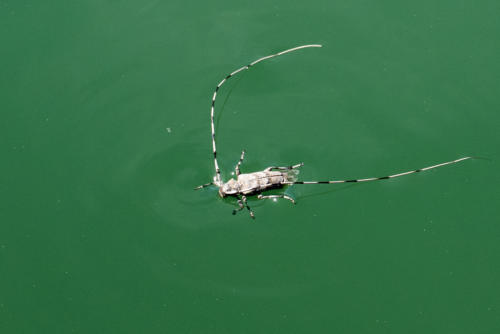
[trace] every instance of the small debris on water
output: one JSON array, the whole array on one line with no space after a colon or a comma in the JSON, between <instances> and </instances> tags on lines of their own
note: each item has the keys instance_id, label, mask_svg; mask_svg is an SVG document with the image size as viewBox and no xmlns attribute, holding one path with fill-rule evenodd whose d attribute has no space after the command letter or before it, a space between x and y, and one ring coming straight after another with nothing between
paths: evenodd
<instances>
[{"instance_id":1,"label":"small debris on water","mask_svg":"<svg viewBox=\"0 0 500 334\"><path fill-rule=\"evenodd\" d=\"M170 133L172 132L171 128L167 127L166 130L169 134Z\"/></svg>"}]
</instances>

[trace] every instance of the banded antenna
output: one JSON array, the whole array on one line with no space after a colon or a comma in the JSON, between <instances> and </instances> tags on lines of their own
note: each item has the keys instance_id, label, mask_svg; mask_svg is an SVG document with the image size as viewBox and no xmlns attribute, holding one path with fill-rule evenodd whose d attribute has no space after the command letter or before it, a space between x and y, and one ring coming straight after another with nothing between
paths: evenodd
<instances>
[{"instance_id":1,"label":"banded antenna","mask_svg":"<svg viewBox=\"0 0 500 334\"><path fill-rule=\"evenodd\" d=\"M410 174L429 170L435 168L460 162L469 159L473 159L473 157L463 157L458 159L422 168L414 170L399 173L387 176L379 177L375 177L360 179L341 180L321 181L301 181L283 182L282 184L292 185L295 184L331 184L342 183L361 182L374 181L387 179L394 178Z\"/></svg>"},{"instance_id":2,"label":"banded antenna","mask_svg":"<svg viewBox=\"0 0 500 334\"><path fill-rule=\"evenodd\" d=\"M301 49L315 47L322 47L322 45L316 44L310 44L296 47L282 51L281 52L263 57L256 60L247 65L240 68L234 71L228 75L217 85L213 94L212 102L211 107L211 121L212 141L214 161L215 171L216 175L215 175L213 184L214 184L220 187L223 183L221 176L220 170L217 159L217 154L215 138L215 127L214 123L215 113L215 104L217 93L220 88L228 79L232 77L238 73L248 69L262 61Z\"/></svg>"}]
</instances>

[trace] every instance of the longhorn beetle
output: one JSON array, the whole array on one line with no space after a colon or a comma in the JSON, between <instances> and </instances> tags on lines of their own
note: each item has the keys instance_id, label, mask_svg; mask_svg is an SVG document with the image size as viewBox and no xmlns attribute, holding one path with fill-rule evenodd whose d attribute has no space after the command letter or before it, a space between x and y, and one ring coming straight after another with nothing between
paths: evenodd
<instances>
[{"instance_id":1,"label":"longhorn beetle","mask_svg":"<svg viewBox=\"0 0 500 334\"><path fill-rule=\"evenodd\" d=\"M231 178L228 182L224 182L221 177L221 174L217 159L217 155L215 138L214 114L216 97L220 88L228 79L245 70L247 70L262 61L302 49L306 48L321 47L319 44L312 44L295 47L257 59L249 64L238 69L228 75L217 85L213 94L211 106L211 126L212 142L215 171L215 175L212 182L198 186L195 190L214 185L219 188L219 195L222 197L231 196L236 197L239 207L237 210L233 210L233 215L245 208L247 209L251 217L255 218L254 214L247 202L247 196L256 194L258 199L271 199L283 198L288 200L295 204L295 200L285 194L275 195L262 195L263 191L275 188L281 188L287 185L300 184L329 184L373 181L389 179L420 172L470 159L473 157L465 157L427 167L382 177L376 177L360 179L321 181L297 181L298 169L304 163L299 163L294 165L283 167L271 166L261 171L245 174L240 174L240 167L245 155L245 150L242 151L240 158L235 168L236 179Z\"/></svg>"}]
</instances>

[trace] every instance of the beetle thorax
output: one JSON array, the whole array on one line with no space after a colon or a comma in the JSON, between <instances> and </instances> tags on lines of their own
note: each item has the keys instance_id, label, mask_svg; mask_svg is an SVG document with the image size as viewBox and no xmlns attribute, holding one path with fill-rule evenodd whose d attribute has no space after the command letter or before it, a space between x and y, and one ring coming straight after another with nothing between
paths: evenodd
<instances>
[{"instance_id":1,"label":"beetle thorax","mask_svg":"<svg viewBox=\"0 0 500 334\"><path fill-rule=\"evenodd\" d=\"M229 180L229 181L223 184L219 188L219 193L221 197L225 197L225 196L238 194L240 190L240 185L236 180L232 179Z\"/></svg>"}]
</instances>

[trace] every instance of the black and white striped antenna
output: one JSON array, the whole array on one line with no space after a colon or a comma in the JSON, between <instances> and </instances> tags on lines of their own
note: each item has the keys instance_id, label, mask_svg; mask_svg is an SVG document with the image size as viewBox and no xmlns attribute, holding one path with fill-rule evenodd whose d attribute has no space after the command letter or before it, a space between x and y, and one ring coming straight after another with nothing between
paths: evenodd
<instances>
[{"instance_id":1,"label":"black and white striped antenna","mask_svg":"<svg viewBox=\"0 0 500 334\"><path fill-rule=\"evenodd\" d=\"M315 47L322 47L322 45L316 44L310 44L296 47L282 51L278 53L266 56L258 59L249 64L238 69L234 71L228 75L217 85L213 95L211 107L211 121L212 141L214 160L215 171L214 184L218 186L223 185L220 170L217 159L217 154L215 138L215 126L214 122L215 112L215 102L219 88L230 78L240 72L246 70L260 62L271 58L279 56L301 49Z\"/></svg>"},{"instance_id":2,"label":"black and white striped antenna","mask_svg":"<svg viewBox=\"0 0 500 334\"><path fill-rule=\"evenodd\" d=\"M473 157L463 157L458 159L418 169L399 173L387 176L379 177L375 177L360 179L341 180L321 181L303 181L283 182L282 184L292 185L295 184L328 184L345 183L362 182L375 181L394 178L402 176L425 171L443 166L452 164L460 162L469 159L473 159Z\"/></svg>"}]
</instances>

